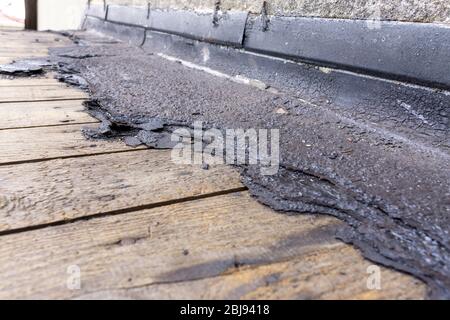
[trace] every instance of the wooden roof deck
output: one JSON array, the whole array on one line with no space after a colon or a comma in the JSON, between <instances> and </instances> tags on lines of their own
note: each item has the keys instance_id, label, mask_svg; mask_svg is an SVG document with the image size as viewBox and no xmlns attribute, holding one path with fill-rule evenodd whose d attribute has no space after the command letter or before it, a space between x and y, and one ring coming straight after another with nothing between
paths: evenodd
<instances>
[{"instance_id":1,"label":"wooden roof deck","mask_svg":"<svg viewBox=\"0 0 450 320\"><path fill-rule=\"evenodd\" d=\"M423 298L426 288L421 282L400 273L381 268L382 290L368 290L367 283L369 262L364 260L356 250L330 236L338 225L338 220L329 217L282 215L256 202L241 184L237 173L231 167L217 166L205 171L198 166L180 166L170 162L170 152L127 147L122 142L88 141L81 134L82 127L96 125L97 121L83 112L82 102L87 98L86 94L60 83L49 74L44 78L0 79L0 299L28 298L51 299L133 298L184 299L372 299ZM68 44L68 40L55 34L0 30L0 63L31 56L46 56L48 47ZM73 286L74 275L80 281L81 287Z\"/></svg>"}]
</instances>

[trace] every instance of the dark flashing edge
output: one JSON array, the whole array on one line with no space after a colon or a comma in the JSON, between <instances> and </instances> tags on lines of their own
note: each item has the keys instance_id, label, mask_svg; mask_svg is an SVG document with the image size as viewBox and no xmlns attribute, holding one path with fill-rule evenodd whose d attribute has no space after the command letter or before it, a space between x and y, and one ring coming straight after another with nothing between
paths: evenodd
<instances>
[{"instance_id":1,"label":"dark flashing edge","mask_svg":"<svg viewBox=\"0 0 450 320\"><path fill-rule=\"evenodd\" d=\"M246 31L246 40L244 46L246 50L262 53L273 56L327 67L336 68L393 80L403 81L436 88L450 89L450 28L442 25L398 22L354 20L319 18L281 17L271 17L268 28L264 31L264 20L257 18L250 19L249 26Z\"/></svg>"},{"instance_id":2,"label":"dark flashing edge","mask_svg":"<svg viewBox=\"0 0 450 320\"><path fill-rule=\"evenodd\" d=\"M138 6L130 6L108 5L105 18L94 10L94 14L87 13L87 16L99 18L110 22L129 26L142 27L152 30L174 34L196 40L238 47L242 47L248 16L248 12L236 11L232 11L218 14L213 12L200 13L184 10L169 11L157 10L150 10L150 7Z\"/></svg>"},{"instance_id":3,"label":"dark flashing edge","mask_svg":"<svg viewBox=\"0 0 450 320\"><path fill-rule=\"evenodd\" d=\"M374 21L319 18L285 17L271 17L250 15L246 12L233 12L221 14L218 19L216 13L197 13L186 10L175 10L169 11L155 10L145 7L136 7L109 5L104 9L98 5L91 5L85 16L100 19L107 22L102 30L112 35L119 30L128 29L131 35L131 28L143 29L176 35L189 39L215 44L228 46L253 52L314 65L339 69L445 90L450 90L450 27L442 25L405 22ZM120 32L121 40L126 40L126 32Z\"/></svg>"}]
</instances>

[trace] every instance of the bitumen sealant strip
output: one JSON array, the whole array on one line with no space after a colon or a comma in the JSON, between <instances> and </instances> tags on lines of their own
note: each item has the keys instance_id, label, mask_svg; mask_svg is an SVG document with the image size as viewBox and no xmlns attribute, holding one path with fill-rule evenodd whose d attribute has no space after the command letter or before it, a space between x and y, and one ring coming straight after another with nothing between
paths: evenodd
<instances>
[{"instance_id":1,"label":"bitumen sealant strip","mask_svg":"<svg viewBox=\"0 0 450 320\"><path fill-rule=\"evenodd\" d=\"M449 119L450 95L440 87L448 80L439 77L434 80L404 83L392 78L382 79L379 74L357 74L352 70L340 70L286 60L282 57L268 57L263 54L198 41L191 36L187 38L154 30L144 29L143 39L137 38L129 43L105 43L80 35L81 46L52 49L50 59L58 70L60 79L82 87L90 93L89 111L103 122L98 131L86 133L91 137L123 137L129 145L145 144L155 148L172 148L171 133L178 128L192 128L195 121L202 121L205 129L279 129L281 165L276 175L263 175L259 165L238 165L244 183L259 201L279 211L333 215L346 223L337 236L360 249L366 258L414 275L428 284L431 297L450 298L450 240L449 236L450 190ZM113 34L107 23L96 18L88 18L84 24ZM127 32L118 32L120 38L128 41ZM129 25L115 24L115 28L133 28ZM431 83L440 84L434 89ZM144 44L138 48L132 44Z\"/></svg>"}]
</instances>

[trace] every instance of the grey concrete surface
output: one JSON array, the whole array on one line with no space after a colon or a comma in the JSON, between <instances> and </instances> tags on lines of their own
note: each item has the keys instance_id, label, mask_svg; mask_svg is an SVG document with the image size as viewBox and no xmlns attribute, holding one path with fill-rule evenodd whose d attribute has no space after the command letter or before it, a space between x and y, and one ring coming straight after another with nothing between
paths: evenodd
<instances>
[{"instance_id":1,"label":"grey concrete surface","mask_svg":"<svg viewBox=\"0 0 450 320\"><path fill-rule=\"evenodd\" d=\"M450 2L447 0L268 0L268 14L284 16L297 16L354 19L375 19L404 21L427 22L437 22L450 23ZM155 0L151 2L153 8L170 9L213 10L215 2L215 0ZM260 13L262 8L263 0L220 0L222 10L247 10L253 13ZM107 4L147 5L148 1L144 0L107 0ZM102 3L102 0L94 0L93 2Z\"/></svg>"}]
</instances>

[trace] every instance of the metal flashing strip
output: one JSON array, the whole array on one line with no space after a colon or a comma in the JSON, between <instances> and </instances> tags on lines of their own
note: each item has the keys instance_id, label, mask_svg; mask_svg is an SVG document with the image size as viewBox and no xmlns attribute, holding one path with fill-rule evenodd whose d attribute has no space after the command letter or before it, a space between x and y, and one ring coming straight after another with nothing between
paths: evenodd
<instances>
[{"instance_id":1,"label":"metal flashing strip","mask_svg":"<svg viewBox=\"0 0 450 320\"><path fill-rule=\"evenodd\" d=\"M156 30L179 35L203 41L222 44L232 45L237 47L241 47L243 42L248 13L244 12L234 11L214 13L198 13L191 11L181 11L183 10L172 11L152 10L150 14L150 28Z\"/></svg>"},{"instance_id":2,"label":"metal flashing strip","mask_svg":"<svg viewBox=\"0 0 450 320\"><path fill-rule=\"evenodd\" d=\"M149 6L131 6L109 5L107 10L106 21L135 26L139 26L155 30L183 36L189 38L213 43L224 44L238 47L242 46L247 21L248 13L239 11L213 12L200 13L186 10L151 10Z\"/></svg>"},{"instance_id":3,"label":"metal flashing strip","mask_svg":"<svg viewBox=\"0 0 450 320\"><path fill-rule=\"evenodd\" d=\"M292 17L270 17L264 16L249 18L249 13L233 11L223 12L219 11L202 13L186 10L152 10L147 7L109 5L104 13L108 22L101 26L112 36L116 31L121 40L126 40L127 34L133 36L132 43L143 43L135 40L140 38L145 29L177 35L187 38L216 44L220 44L318 65L331 67L432 87L450 89L450 27L444 25L396 22L378 22L358 20ZM103 7L99 5L91 5L88 11L88 16L94 16L98 18ZM132 33L132 27L138 30Z\"/></svg>"},{"instance_id":4,"label":"metal flashing strip","mask_svg":"<svg viewBox=\"0 0 450 320\"><path fill-rule=\"evenodd\" d=\"M395 79L448 88L450 87L450 28L442 25L432 24L389 22L374 22L360 20L327 19L321 18L279 17L271 17L268 28L264 31L263 19L256 19L252 28L247 31L244 48L273 55L288 57L304 61L373 74Z\"/></svg>"}]
</instances>

